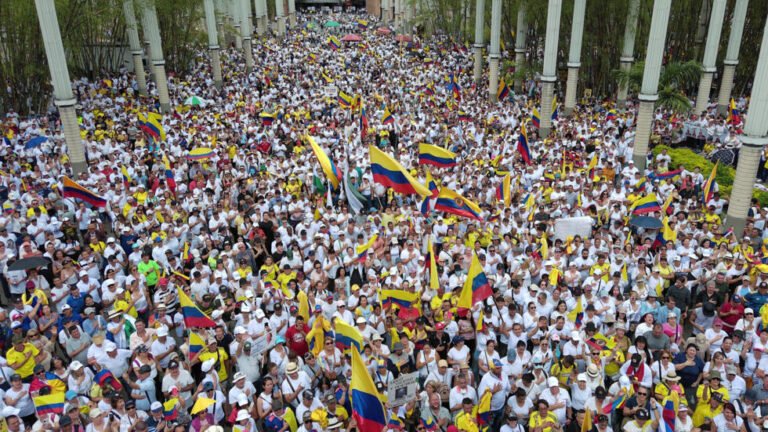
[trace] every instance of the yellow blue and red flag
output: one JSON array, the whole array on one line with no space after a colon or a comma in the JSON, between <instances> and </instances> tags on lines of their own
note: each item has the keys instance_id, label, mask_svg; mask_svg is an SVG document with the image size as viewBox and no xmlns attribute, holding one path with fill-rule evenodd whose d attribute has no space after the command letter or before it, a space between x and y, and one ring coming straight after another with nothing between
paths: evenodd
<instances>
[{"instance_id":1,"label":"yellow blue and red flag","mask_svg":"<svg viewBox=\"0 0 768 432\"><path fill-rule=\"evenodd\" d=\"M442 188L439 193L435 205L435 210L443 211L447 213L453 214L471 219L482 220L480 214L482 211L477 204L465 198L458 193L447 188Z\"/></svg>"},{"instance_id":2,"label":"yellow blue and red flag","mask_svg":"<svg viewBox=\"0 0 768 432\"><path fill-rule=\"evenodd\" d=\"M189 336L189 359L191 360L195 358L204 349L205 345L205 341L202 336L197 333L193 331L190 331Z\"/></svg>"},{"instance_id":3,"label":"yellow blue and red flag","mask_svg":"<svg viewBox=\"0 0 768 432\"><path fill-rule=\"evenodd\" d=\"M216 328L216 323L210 318L180 289L177 289L179 301L184 320L185 326L189 328Z\"/></svg>"},{"instance_id":4,"label":"yellow blue and red flag","mask_svg":"<svg viewBox=\"0 0 768 432\"><path fill-rule=\"evenodd\" d=\"M655 193L651 193L637 200L632 204L631 209L633 215L641 215L661 210L661 207L658 201L657 197Z\"/></svg>"},{"instance_id":5,"label":"yellow blue and red flag","mask_svg":"<svg viewBox=\"0 0 768 432\"><path fill-rule=\"evenodd\" d=\"M518 137L517 149L521 156L524 162L528 165L532 164L532 159L530 149L528 143L528 139L525 124L522 124L520 133Z\"/></svg>"},{"instance_id":6,"label":"yellow blue and red flag","mask_svg":"<svg viewBox=\"0 0 768 432\"><path fill-rule=\"evenodd\" d=\"M358 262L365 262L368 255L368 251L372 248L378 237L378 234L373 234L369 240L369 241L363 244L356 246L356 254Z\"/></svg>"},{"instance_id":7,"label":"yellow blue and red flag","mask_svg":"<svg viewBox=\"0 0 768 432\"><path fill-rule=\"evenodd\" d=\"M386 153L374 146L369 146L369 150L371 165L371 169L375 182L391 188L396 192L402 194L417 194L423 196L431 196L431 191L421 184L406 171L404 167L393 158Z\"/></svg>"},{"instance_id":8,"label":"yellow blue and red flag","mask_svg":"<svg viewBox=\"0 0 768 432\"><path fill-rule=\"evenodd\" d=\"M305 139L310 145L313 151L316 156L321 167L326 176L332 185L334 189L338 189L342 177L342 173L323 150L310 135L306 135Z\"/></svg>"},{"instance_id":9,"label":"yellow blue and red flag","mask_svg":"<svg viewBox=\"0 0 768 432\"><path fill-rule=\"evenodd\" d=\"M328 39L328 42L332 50L337 50L341 47L341 43L338 38L334 37L336 36L331 35Z\"/></svg>"},{"instance_id":10,"label":"yellow blue and red flag","mask_svg":"<svg viewBox=\"0 0 768 432\"><path fill-rule=\"evenodd\" d=\"M471 309L473 305L483 301L493 294L492 289L483 270L483 268L476 254L473 253L472 261L468 270L467 277L461 292L457 305L460 308Z\"/></svg>"},{"instance_id":11,"label":"yellow blue and red flag","mask_svg":"<svg viewBox=\"0 0 768 432\"><path fill-rule=\"evenodd\" d=\"M62 414L64 409L65 396L65 392L60 392L56 393L52 393L47 395L34 397L33 401L38 417L44 416L48 414Z\"/></svg>"},{"instance_id":12,"label":"yellow blue and red flag","mask_svg":"<svg viewBox=\"0 0 768 432\"><path fill-rule=\"evenodd\" d=\"M453 152L438 146L423 143L419 145L419 164L432 165L441 168L446 168L454 166L457 164L456 158L456 154Z\"/></svg>"},{"instance_id":13,"label":"yellow blue and red flag","mask_svg":"<svg viewBox=\"0 0 768 432\"><path fill-rule=\"evenodd\" d=\"M497 92L497 97L498 101L502 101L508 96L510 92L509 88L506 84L504 78L501 78Z\"/></svg>"},{"instance_id":14,"label":"yellow blue and red flag","mask_svg":"<svg viewBox=\"0 0 768 432\"><path fill-rule=\"evenodd\" d=\"M383 113L381 121L384 125L392 124L396 121L395 120L388 107L385 107L384 113Z\"/></svg>"},{"instance_id":15,"label":"yellow blue and red flag","mask_svg":"<svg viewBox=\"0 0 768 432\"><path fill-rule=\"evenodd\" d=\"M537 128L541 127L540 126L540 115L538 109L534 107L531 118L532 124Z\"/></svg>"},{"instance_id":16,"label":"yellow blue and red flag","mask_svg":"<svg viewBox=\"0 0 768 432\"><path fill-rule=\"evenodd\" d=\"M511 174L507 174L497 188L496 193L496 197L498 201L504 203L505 207L509 207L511 203Z\"/></svg>"},{"instance_id":17,"label":"yellow blue and red flag","mask_svg":"<svg viewBox=\"0 0 768 432\"><path fill-rule=\"evenodd\" d=\"M165 170L166 183L169 189L175 196L176 194L176 187L177 185L175 180L175 176L170 164L168 157L164 155L163 159Z\"/></svg>"},{"instance_id":18,"label":"yellow blue and red flag","mask_svg":"<svg viewBox=\"0 0 768 432\"><path fill-rule=\"evenodd\" d=\"M713 198L715 183L716 185L715 179L719 162L719 159L715 165L703 187L703 196L705 205Z\"/></svg>"},{"instance_id":19,"label":"yellow blue and red flag","mask_svg":"<svg viewBox=\"0 0 768 432\"><path fill-rule=\"evenodd\" d=\"M353 346L357 352L362 351L364 344L363 338L359 330L338 317L334 318L335 328L335 342L338 349L347 354L352 350Z\"/></svg>"},{"instance_id":20,"label":"yellow blue and red flag","mask_svg":"<svg viewBox=\"0 0 768 432\"><path fill-rule=\"evenodd\" d=\"M73 198L81 200L95 207L101 208L106 207L107 203L106 199L97 195L74 181L68 177L64 177L62 181L63 183L63 198Z\"/></svg>"},{"instance_id":21,"label":"yellow blue and red flag","mask_svg":"<svg viewBox=\"0 0 768 432\"><path fill-rule=\"evenodd\" d=\"M357 350L351 350L351 365L352 373L350 384L352 415L356 422L359 432L381 432L387 423L384 408L373 380L366 366Z\"/></svg>"}]
</instances>

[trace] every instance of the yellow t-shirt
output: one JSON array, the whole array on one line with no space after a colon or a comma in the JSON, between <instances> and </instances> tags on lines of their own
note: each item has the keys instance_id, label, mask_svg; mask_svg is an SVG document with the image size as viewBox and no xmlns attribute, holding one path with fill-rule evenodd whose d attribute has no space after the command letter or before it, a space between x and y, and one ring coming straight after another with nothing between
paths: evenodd
<instances>
[{"instance_id":1,"label":"yellow t-shirt","mask_svg":"<svg viewBox=\"0 0 768 432\"><path fill-rule=\"evenodd\" d=\"M15 370L20 375L22 379L26 378L32 375L36 364L35 357L39 354L39 350L30 343L25 343L24 348L22 352L17 351L15 347L9 348L6 358L8 364L14 364L24 360L26 354L31 352L31 355L22 366Z\"/></svg>"},{"instance_id":2,"label":"yellow t-shirt","mask_svg":"<svg viewBox=\"0 0 768 432\"><path fill-rule=\"evenodd\" d=\"M542 418L537 410L531 414L529 421L529 428L532 429L539 427L545 423L550 422L555 425L559 423L557 416L552 412L550 411L545 418ZM544 427L541 432L552 432L552 427Z\"/></svg>"},{"instance_id":3,"label":"yellow t-shirt","mask_svg":"<svg viewBox=\"0 0 768 432\"><path fill-rule=\"evenodd\" d=\"M226 351L222 348L218 348L217 352L204 352L198 356L198 357L202 363L210 359L218 360L217 361L219 365L218 375L221 382L225 381L228 377L227 371L225 365L225 361L229 359L229 356Z\"/></svg>"}]
</instances>

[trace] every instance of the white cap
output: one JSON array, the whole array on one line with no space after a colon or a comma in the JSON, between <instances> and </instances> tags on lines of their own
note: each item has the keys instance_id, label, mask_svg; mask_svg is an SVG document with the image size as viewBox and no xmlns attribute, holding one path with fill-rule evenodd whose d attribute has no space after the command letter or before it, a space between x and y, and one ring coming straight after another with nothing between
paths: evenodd
<instances>
[{"instance_id":1,"label":"white cap","mask_svg":"<svg viewBox=\"0 0 768 432\"><path fill-rule=\"evenodd\" d=\"M365 324L367 323L366 319L362 317L358 317L356 320L356 323L359 324Z\"/></svg>"},{"instance_id":2,"label":"white cap","mask_svg":"<svg viewBox=\"0 0 768 432\"><path fill-rule=\"evenodd\" d=\"M265 314L263 310L261 309L257 309L255 313L255 315L257 319L261 319L265 317Z\"/></svg>"},{"instance_id":3,"label":"white cap","mask_svg":"<svg viewBox=\"0 0 768 432\"><path fill-rule=\"evenodd\" d=\"M557 387L559 386L559 382L558 378L554 377L550 377L547 379L547 383L548 387Z\"/></svg>"},{"instance_id":4,"label":"white cap","mask_svg":"<svg viewBox=\"0 0 768 432\"><path fill-rule=\"evenodd\" d=\"M245 374L244 374L241 372L236 372L233 378L233 383L237 382L246 378Z\"/></svg>"},{"instance_id":5,"label":"white cap","mask_svg":"<svg viewBox=\"0 0 768 432\"><path fill-rule=\"evenodd\" d=\"M586 374L582 373L579 373L577 377L577 381L581 381L585 382L587 381L587 377Z\"/></svg>"},{"instance_id":6,"label":"white cap","mask_svg":"<svg viewBox=\"0 0 768 432\"><path fill-rule=\"evenodd\" d=\"M7 418L12 416L16 416L19 414L20 410L16 408L9 406L5 406L2 410L1 414L3 418Z\"/></svg>"},{"instance_id":7,"label":"white cap","mask_svg":"<svg viewBox=\"0 0 768 432\"><path fill-rule=\"evenodd\" d=\"M163 407L162 403L158 402L160 401L156 401L152 403L150 408L152 411L156 411L162 409Z\"/></svg>"},{"instance_id":8,"label":"white cap","mask_svg":"<svg viewBox=\"0 0 768 432\"><path fill-rule=\"evenodd\" d=\"M83 368L83 364L79 361L75 360L70 365L70 370L78 370Z\"/></svg>"},{"instance_id":9,"label":"white cap","mask_svg":"<svg viewBox=\"0 0 768 432\"><path fill-rule=\"evenodd\" d=\"M249 313L251 312L251 308L250 305L246 304L242 306L241 307L241 312L244 313Z\"/></svg>"},{"instance_id":10,"label":"white cap","mask_svg":"<svg viewBox=\"0 0 768 432\"><path fill-rule=\"evenodd\" d=\"M245 409L241 409L243 410L239 410L236 419L236 421L240 421L247 420L251 418L251 414Z\"/></svg>"},{"instance_id":11,"label":"white cap","mask_svg":"<svg viewBox=\"0 0 768 432\"><path fill-rule=\"evenodd\" d=\"M236 335L241 334L245 334L246 332L245 328L241 326L236 326L234 329L234 334Z\"/></svg>"},{"instance_id":12,"label":"white cap","mask_svg":"<svg viewBox=\"0 0 768 432\"><path fill-rule=\"evenodd\" d=\"M106 344L105 345L105 352L112 352L117 350L117 345L111 342L110 342Z\"/></svg>"},{"instance_id":13,"label":"white cap","mask_svg":"<svg viewBox=\"0 0 768 432\"><path fill-rule=\"evenodd\" d=\"M571 334L571 339L576 341L580 341L580 335L578 331L572 331Z\"/></svg>"},{"instance_id":14,"label":"white cap","mask_svg":"<svg viewBox=\"0 0 768 432\"><path fill-rule=\"evenodd\" d=\"M156 334L157 334L158 337L163 337L168 336L168 330L167 326L160 326L157 330Z\"/></svg>"},{"instance_id":15,"label":"white cap","mask_svg":"<svg viewBox=\"0 0 768 432\"><path fill-rule=\"evenodd\" d=\"M201 370L204 372L209 372L213 367L216 361L215 359L209 359L204 362L201 366Z\"/></svg>"},{"instance_id":16,"label":"white cap","mask_svg":"<svg viewBox=\"0 0 768 432\"><path fill-rule=\"evenodd\" d=\"M754 310L751 308L745 308L744 310L744 314L754 314Z\"/></svg>"}]
</instances>

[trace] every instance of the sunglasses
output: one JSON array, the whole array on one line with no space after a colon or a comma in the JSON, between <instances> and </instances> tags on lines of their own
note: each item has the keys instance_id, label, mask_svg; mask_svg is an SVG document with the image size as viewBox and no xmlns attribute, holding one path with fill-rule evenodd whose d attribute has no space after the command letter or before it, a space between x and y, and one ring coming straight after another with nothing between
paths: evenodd
<instances>
[{"instance_id":1,"label":"sunglasses","mask_svg":"<svg viewBox=\"0 0 768 432\"><path fill-rule=\"evenodd\" d=\"M643 396L648 396L648 393L646 392L639 392L636 394Z\"/></svg>"},{"instance_id":2,"label":"sunglasses","mask_svg":"<svg viewBox=\"0 0 768 432\"><path fill-rule=\"evenodd\" d=\"M660 358L669 360L671 358L668 356L663 356Z\"/></svg>"}]
</instances>

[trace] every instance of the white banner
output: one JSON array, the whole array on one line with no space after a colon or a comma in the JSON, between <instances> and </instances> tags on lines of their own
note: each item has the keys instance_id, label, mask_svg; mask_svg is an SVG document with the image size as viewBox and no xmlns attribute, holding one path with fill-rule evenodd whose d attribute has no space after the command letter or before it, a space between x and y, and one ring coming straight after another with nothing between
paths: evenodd
<instances>
[{"instance_id":1,"label":"white banner","mask_svg":"<svg viewBox=\"0 0 768 432\"><path fill-rule=\"evenodd\" d=\"M584 216L586 217L561 218L555 220L554 233L554 239L559 239L564 242L570 236L580 235L583 238L587 238L591 237L593 218Z\"/></svg>"},{"instance_id":2,"label":"white banner","mask_svg":"<svg viewBox=\"0 0 768 432\"><path fill-rule=\"evenodd\" d=\"M391 383L388 388L388 405L391 407L397 407L405 404L410 400L416 397L419 385L418 384L418 372L407 374L402 374Z\"/></svg>"}]
</instances>

